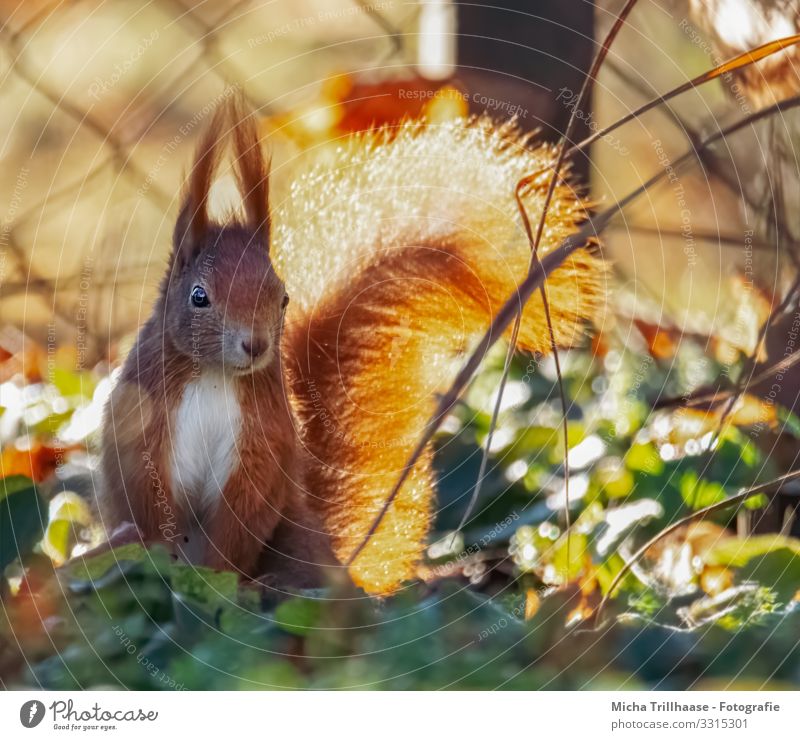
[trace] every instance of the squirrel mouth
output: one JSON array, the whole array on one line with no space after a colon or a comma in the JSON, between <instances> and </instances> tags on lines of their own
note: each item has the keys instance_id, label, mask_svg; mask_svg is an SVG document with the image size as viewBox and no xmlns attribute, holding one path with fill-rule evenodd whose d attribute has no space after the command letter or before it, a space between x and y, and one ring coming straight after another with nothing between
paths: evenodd
<instances>
[{"instance_id":1,"label":"squirrel mouth","mask_svg":"<svg viewBox=\"0 0 800 740\"><path fill-rule=\"evenodd\" d=\"M266 367L269 363L270 358L268 352L244 364L238 364L230 363L228 366L234 375L247 375L258 371Z\"/></svg>"},{"instance_id":2,"label":"squirrel mouth","mask_svg":"<svg viewBox=\"0 0 800 740\"><path fill-rule=\"evenodd\" d=\"M259 369L256 363L251 363L246 365L228 365L233 375L247 375L252 373Z\"/></svg>"}]
</instances>

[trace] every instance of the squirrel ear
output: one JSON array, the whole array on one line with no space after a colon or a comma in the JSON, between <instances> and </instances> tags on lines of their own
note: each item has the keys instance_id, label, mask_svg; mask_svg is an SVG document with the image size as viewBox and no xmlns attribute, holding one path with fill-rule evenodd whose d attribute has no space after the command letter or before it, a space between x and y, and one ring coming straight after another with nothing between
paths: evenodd
<instances>
[{"instance_id":1,"label":"squirrel ear","mask_svg":"<svg viewBox=\"0 0 800 740\"><path fill-rule=\"evenodd\" d=\"M269 193L270 160L265 158L262 152L257 122L254 114L245 108L243 101L239 98L232 102L232 116L234 121L233 132L235 151L235 169L239 188L249 226L263 241L269 249L270 231Z\"/></svg>"},{"instance_id":2,"label":"squirrel ear","mask_svg":"<svg viewBox=\"0 0 800 740\"><path fill-rule=\"evenodd\" d=\"M188 264L196 252L201 242L192 235L192 214L196 209L187 195L183 200L173 233L173 247L170 261L181 265Z\"/></svg>"},{"instance_id":3,"label":"squirrel ear","mask_svg":"<svg viewBox=\"0 0 800 740\"><path fill-rule=\"evenodd\" d=\"M176 224L173 239L173 260L188 262L201 248L209 229L208 197L214 175L220 156L220 141L222 137L226 115L224 106L220 106L216 111L211 122L202 135L195 154L195 161L185 186L182 206Z\"/></svg>"}]
</instances>

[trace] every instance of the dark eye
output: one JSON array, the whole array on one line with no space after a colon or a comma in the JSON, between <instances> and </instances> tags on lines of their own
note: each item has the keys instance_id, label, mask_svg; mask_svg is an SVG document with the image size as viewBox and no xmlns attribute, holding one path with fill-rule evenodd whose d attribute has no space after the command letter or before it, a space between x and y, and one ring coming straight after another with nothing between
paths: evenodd
<instances>
[{"instance_id":1,"label":"dark eye","mask_svg":"<svg viewBox=\"0 0 800 740\"><path fill-rule=\"evenodd\" d=\"M284 296L282 302L282 308L285 309L288 305L290 300L288 294Z\"/></svg>"},{"instance_id":2,"label":"dark eye","mask_svg":"<svg viewBox=\"0 0 800 740\"><path fill-rule=\"evenodd\" d=\"M201 308L208 307L210 303L208 296L204 288L200 286L194 286L190 295L192 304L196 307Z\"/></svg>"}]
</instances>

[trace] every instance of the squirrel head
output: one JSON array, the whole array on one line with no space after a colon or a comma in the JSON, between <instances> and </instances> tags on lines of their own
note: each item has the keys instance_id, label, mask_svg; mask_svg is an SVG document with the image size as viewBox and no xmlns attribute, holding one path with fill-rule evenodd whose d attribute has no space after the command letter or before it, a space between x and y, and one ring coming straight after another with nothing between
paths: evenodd
<instances>
[{"instance_id":1,"label":"squirrel head","mask_svg":"<svg viewBox=\"0 0 800 740\"><path fill-rule=\"evenodd\" d=\"M165 330L175 349L191 358L196 367L244 375L259 370L278 360L280 337L288 297L284 284L275 271L270 256L269 163L262 154L257 126L252 114L244 113L240 101L235 100L218 109L201 139L192 170L188 179L174 233L170 266L162 287L165 311ZM222 225L211 220L208 209L209 193L220 156L223 139L229 134L233 141L235 174L243 206L243 216L233 216Z\"/></svg>"}]
</instances>

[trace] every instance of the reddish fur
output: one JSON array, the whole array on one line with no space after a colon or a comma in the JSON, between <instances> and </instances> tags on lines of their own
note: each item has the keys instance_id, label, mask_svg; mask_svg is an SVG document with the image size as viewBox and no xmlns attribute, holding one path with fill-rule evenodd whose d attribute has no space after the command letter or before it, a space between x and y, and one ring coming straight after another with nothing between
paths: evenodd
<instances>
[{"instance_id":1,"label":"reddish fur","mask_svg":"<svg viewBox=\"0 0 800 740\"><path fill-rule=\"evenodd\" d=\"M219 569L237 567L252 576L265 542L270 539L293 499L302 499L295 438L291 417L288 412L277 366L248 377L237 378L237 395L241 403L243 424L237 449L238 457L237 464L225 487L223 501L210 523L209 538L218 548L211 556L208 564Z\"/></svg>"},{"instance_id":2,"label":"reddish fur","mask_svg":"<svg viewBox=\"0 0 800 740\"><path fill-rule=\"evenodd\" d=\"M528 272L531 255L514 198L515 183L537 172L521 197L534 225L543 207L555 157L553 149L534 145L511 124L498 125L485 118L434 125L413 122L356 136L295 177L290 198L276 211L274 221L276 265L299 300L290 316L284 351L310 460L309 486L340 561L347 563L374 523L435 409L438 396L449 388L465 357L487 329L493 317ZM379 527L349 569L352 579L370 593L389 594L414 575L426 542L435 494L429 447L388 510ZM552 274L546 283L555 342L569 347L582 336L585 319L597 315L604 296L602 261L581 249ZM573 234L585 216L585 206L571 189L559 185L549 206L540 251L542 256ZM525 307L518 342L520 350L550 353L551 341L539 293Z\"/></svg>"},{"instance_id":3,"label":"reddish fur","mask_svg":"<svg viewBox=\"0 0 800 740\"><path fill-rule=\"evenodd\" d=\"M136 348L132 351L119 384L115 387L106 420L107 442L103 457L103 467L108 490L113 492L103 509L103 524L110 530L124 521L134 520L146 542L181 537L181 522L189 522L197 512L182 511L173 496L169 462L171 423L183 390L191 377L192 366L188 358L172 349L151 323L144 327ZM265 540L271 537L283 516L296 519L304 514L304 494L297 482L303 480L297 464L296 436L276 363L259 372L233 379L242 410L242 425L235 466L225 486L221 503L205 528L211 544L207 565L220 568L234 568L253 576ZM152 362L161 353L164 363Z\"/></svg>"},{"instance_id":4,"label":"reddish fur","mask_svg":"<svg viewBox=\"0 0 800 740\"><path fill-rule=\"evenodd\" d=\"M225 118L219 111L201 142L176 229L175 245L160 297L128 358L106 411L102 465L106 485L99 501L103 524L109 532L123 522L133 520L146 541L177 539L199 520L206 543L205 564L219 568L234 568L255 577L265 541L274 536L279 525L312 532L319 527L305 501L302 465L290 406L285 391L279 351L280 316L286 288L273 271L268 252L269 211L260 200L267 192L267 167L261 157L255 126L251 120L236 122L234 139L240 183L245 199L247 222L221 227L208 221L207 209L208 192L217 161ZM241 412L241 427L231 471L214 512L182 510L183 500L174 495L171 467L175 414L195 369L188 333L203 357L224 351L217 347L226 326L260 331L259 338L272 343L272 360L263 368L247 374L226 376L225 382L233 384ZM191 285L201 279L200 275L218 301L216 313L196 313L197 327L184 325ZM313 536L317 555L324 558L324 537Z\"/></svg>"},{"instance_id":5,"label":"reddish fur","mask_svg":"<svg viewBox=\"0 0 800 740\"><path fill-rule=\"evenodd\" d=\"M308 469L309 488L328 528L336 556L344 562L362 540L389 493L433 411L438 395L451 383L456 365L431 377L424 370L435 354L458 358L477 334L486 330L493 315L515 288L515 275L506 264L487 259L471 264L458 255L456 246L439 248L411 247L389 251L355 277L346 293L333 295L304 320L296 322L286 341L307 446L315 463ZM374 536L351 568L351 577L368 592L388 594L413 576L426 541L435 493L429 451L422 458ZM596 266L586 253L574 257L553 276L561 302L551 300L557 340L563 344L575 341L576 317L588 315L596 302L588 288L597 280ZM530 301L520 333L520 350L549 351L549 343L539 299ZM580 288L569 298L566 294L573 279ZM400 335L400 352L390 353Z\"/></svg>"},{"instance_id":6,"label":"reddish fur","mask_svg":"<svg viewBox=\"0 0 800 740\"><path fill-rule=\"evenodd\" d=\"M437 395L447 389L462 358L527 271L530 254L524 239L495 249L489 237L465 231L443 240L421 239L408 245L374 246L343 280L333 274L323 294L310 302L291 304L282 342L282 359L257 372L234 378L243 418L236 463L208 529L214 548L208 562L253 574L264 541L287 548L296 564L308 548L320 550L329 533L336 556L343 563L361 542L388 495L435 406ZM190 362L182 342L179 311L187 286L169 280L197 256L195 243L205 234L221 241L214 263L214 291L225 295L226 318L238 323L275 311L283 296L283 284L273 271L266 250L257 247L270 234L266 174L253 122L234 124L234 141L241 160L237 169L248 216L247 223L221 229L205 221L205 204L222 124L217 118L204 142L176 231L176 244L171 267L152 317L142 330L109 405L103 459L109 493L103 510L107 529L131 517L149 540L164 535L165 507L158 504L160 495L173 507L167 455L171 420L190 375ZM370 593L388 594L414 575L430 524L435 493L429 450L422 457L376 533L349 571L354 581ZM600 261L580 250L550 277L547 284L556 342L569 346L580 335L582 322L596 310L602 297ZM573 231L583 212L579 200L559 187L545 234L547 250ZM548 352L551 344L539 296L525 307L519 340L521 350ZM517 142L519 161L535 170L547 162L547 154L533 154ZM509 162L511 143L492 141L488 131L483 145ZM488 229L510 214L493 205L486 208ZM548 180L544 178L530 189L540 200ZM212 324L202 339L212 345L219 329ZM142 462L149 453L161 488ZM376 145L374 141L353 155L353 163ZM278 557L267 556L260 567L274 568ZM305 581L291 566L293 581ZM509 235L507 224L497 234ZM321 249L315 242L302 247Z\"/></svg>"},{"instance_id":7,"label":"reddish fur","mask_svg":"<svg viewBox=\"0 0 800 740\"><path fill-rule=\"evenodd\" d=\"M220 149L219 142L225 122L225 109L221 107L216 110L211 122L202 135L198 145L196 159L188 183L185 205L189 221L189 232L193 243L197 243L205 236L209 223L207 206L213 175L219 160ZM187 244L185 229L181 236L181 244Z\"/></svg>"}]
</instances>

